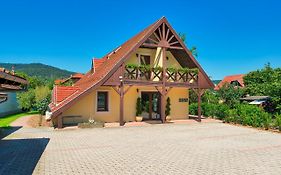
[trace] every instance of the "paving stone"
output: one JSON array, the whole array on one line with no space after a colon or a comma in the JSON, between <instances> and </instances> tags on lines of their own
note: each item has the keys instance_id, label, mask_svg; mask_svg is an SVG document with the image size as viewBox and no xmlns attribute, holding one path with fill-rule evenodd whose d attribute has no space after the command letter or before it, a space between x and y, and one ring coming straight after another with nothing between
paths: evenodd
<instances>
[{"instance_id":1,"label":"paving stone","mask_svg":"<svg viewBox=\"0 0 281 175\"><path fill-rule=\"evenodd\" d=\"M281 134L274 133L248 128L236 126L216 122L202 123L162 124L158 124L145 126L85 129L65 130L53 130L46 128L39 129L31 128L22 128L0 141L0 174L30 174L33 170L33 174L123 174L206 174L281 174Z\"/></svg>"}]
</instances>

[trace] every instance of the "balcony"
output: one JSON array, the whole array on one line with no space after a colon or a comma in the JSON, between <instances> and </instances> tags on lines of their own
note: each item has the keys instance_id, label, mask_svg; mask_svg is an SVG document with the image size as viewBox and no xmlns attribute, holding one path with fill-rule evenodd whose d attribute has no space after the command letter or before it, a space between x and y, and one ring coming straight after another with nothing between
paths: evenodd
<instances>
[{"instance_id":1,"label":"balcony","mask_svg":"<svg viewBox=\"0 0 281 175\"><path fill-rule=\"evenodd\" d=\"M124 80L146 81L161 82L163 81L163 68L158 66L159 67L153 67L149 65L141 65L129 64L125 66ZM198 81L198 69L196 68L188 69L190 68L177 68L170 67L166 68L166 82L181 83L191 84L199 82Z\"/></svg>"}]
</instances>

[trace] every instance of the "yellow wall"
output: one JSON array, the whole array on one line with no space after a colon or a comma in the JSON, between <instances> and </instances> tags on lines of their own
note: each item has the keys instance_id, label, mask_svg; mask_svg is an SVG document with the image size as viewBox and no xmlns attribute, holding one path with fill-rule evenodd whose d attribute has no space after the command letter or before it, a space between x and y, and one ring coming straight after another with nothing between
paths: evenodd
<instances>
[{"instance_id":1,"label":"yellow wall","mask_svg":"<svg viewBox=\"0 0 281 175\"><path fill-rule=\"evenodd\" d=\"M110 122L119 122L119 95L110 87L100 87L78 101L70 108L64 112L63 112L61 116L81 116L81 118L68 118L64 117L64 124L74 123L79 122L87 122L91 116L95 120L99 121ZM168 95L171 100L171 115L172 119L186 119L188 114L188 102L179 102L179 98L188 98L188 92L187 88L174 88L169 91ZM124 101L124 119L126 122L131 121L135 121L135 114L136 102L137 98L141 96L141 91L153 91L157 92L154 87L131 87L129 91L125 94ZM97 101L96 97L97 91L108 91L109 95L109 112L97 112L96 107L96 101Z\"/></svg>"},{"instance_id":2,"label":"yellow wall","mask_svg":"<svg viewBox=\"0 0 281 175\"><path fill-rule=\"evenodd\" d=\"M119 122L119 95L110 87L105 87L103 86L95 90L85 97L76 102L73 106L61 114L61 116L81 116L81 118L68 118L64 117L64 124L70 123L81 122L87 122L91 118L99 121L110 122ZM188 112L188 102L179 102L179 98L188 98L188 92L187 88L173 88L168 94L171 100L171 115L172 119L186 119ZM153 91L157 92L154 87L132 87L127 93L124 98L124 121L135 121L135 113L136 103L137 97L141 97L141 91ZM153 66L161 65L162 61L157 61L156 55L160 54L160 48L156 49L139 48L126 62L126 64L132 63L135 64L139 64L139 60L136 54L143 55L150 55L151 60L150 62L155 64ZM97 98L97 91L108 91L109 95L109 112L97 112L96 106ZM178 62L171 53L167 50L166 55L169 59L167 61L167 67L181 68ZM139 92L136 91L139 89Z\"/></svg>"},{"instance_id":3,"label":"yellow wall","mask_svg":"<svg viewBox=\"0 0 281 175\"><path fill-rule=\"evenodd\" d=\"M150 62L155 64L151 66L158 66L156 65L162 66L162 61L157 61L157 60L156 56L160 53L157 52L160 52L160 48L155 49L139 48L126 62L126 64L139 64L139 60L136 54L143 55L149 55L151 59ZM177 60L175 58L171 53L172 52L168 51L167 50L166 55L169 58L166 63L167 65L167 67L172 67L179 68L181 67ZM162 58L161 54L160 55Z\"/></svg>"}]
</instances>

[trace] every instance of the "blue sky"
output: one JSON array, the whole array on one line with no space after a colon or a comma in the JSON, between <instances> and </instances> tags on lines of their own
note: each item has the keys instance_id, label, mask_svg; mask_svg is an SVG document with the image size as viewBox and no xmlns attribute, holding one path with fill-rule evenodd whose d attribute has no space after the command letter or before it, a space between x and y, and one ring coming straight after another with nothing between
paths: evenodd
<instances>
[{"instance_id":1,"label":"blue sky","mask_svg":"<svg viewBox=\"0 0 281 175\"><path fill-rule=\"evenodd\" d=\"M168 1L162 0L120 1L52 0L45 1L31 0L0 0L0 62L25 63L39 62L65 69L78 72L85 72L91 67L91 57L101 57L164 15L177 32L186 33L188 47L195 45L198 49L198 60L201 65L213 79L222 79L225 75L245 73L263 67L265 63L270 62L273 67L281 67L281 1L275 0L195 0L178 0Z\"/></svg>"}]
</instances>

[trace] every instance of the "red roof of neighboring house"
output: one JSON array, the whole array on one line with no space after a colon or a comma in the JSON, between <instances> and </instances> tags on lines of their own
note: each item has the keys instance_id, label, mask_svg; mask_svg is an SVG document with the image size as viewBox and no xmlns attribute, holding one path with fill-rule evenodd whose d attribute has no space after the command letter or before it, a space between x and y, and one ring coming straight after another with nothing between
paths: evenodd
<instances>
[{"instance_id":1,"label":"red roof of neighboring house","mask_svg":"<svg viewBox=\"0 0 281 175\"><path fill-rule=\"evenodd\" d=\"M66 80L61 79L57 79L56 81L55 79L55 85L58 85L64 82Z\"/></svg>"},{"instance_id":2,"label":"red roof of neighboring house","mask_svg":"<svg viewBox=\"0 0 281 175\"><path fill-rule=\"evenodd\" d=\"M231 84L231 82L238 81L241 86L239 87L243 87L245 86L244 84L243 77L246 75L242 74L238 74L240 75L235 75L225 76L223 80L214 88L214 90L218 90L225 84Z\"/></svg>"},{"instance_id":3,"label":"red roof of neighboring house","mask_svg":"<svg viewBox=\"0 0 281 175\"><path fill-rule=\"evenodd\" d=\"M81 73L77 73L75 74L70 77L80 79L81 78L85 75Z\"/></svg>"},{"instance_id":4,"label":"red roof of neighboring house","mask_svg":"<svg viewBox=\"0 0 281 175\"><path fill-rule=\"evenodd\" d=\"M54 84L55 82L55 85L59 85L68 81L68 80L75 79L80 79L85 75L81 73L77 73L73 75L72 75L69 77L65 79L59 79L55 80Z\"/></svg>"},{"instance_id":5,"label":"red roof of neighboring house","mask_svg":"<svg viewBox=\"0 0 281 175\"><path fill-rule=\"evenodd\" d=\"M100 60L96 62L94 58L94 65L95 63L99 66L94 66L95 70L87 72L77 83L75 83L74 87L78 87L76 92L72 94L69 98L65 98L65 100L58 104L50 104L49 106L52 112L52 117L55 117L59 115L64 111L71 107L76 101L89 94L93 90L100 86L116 71L114 68L119 68L126 59L139 47L146 41L148 37L164 23L170 28L170 32L174 33L175 37L183 47L185 52L188 54L188 58L190 62L192 62L195 66L199 68L202 75L202 79L207 82L208 88L212 88L213 84L199 64L192 55L190 51L186 47L182 41L173 29L168 22L164 16L138 34L136 35L114 50L106 55Z\"/></svg>"}]
</instances>

